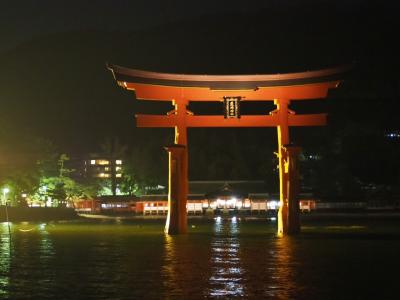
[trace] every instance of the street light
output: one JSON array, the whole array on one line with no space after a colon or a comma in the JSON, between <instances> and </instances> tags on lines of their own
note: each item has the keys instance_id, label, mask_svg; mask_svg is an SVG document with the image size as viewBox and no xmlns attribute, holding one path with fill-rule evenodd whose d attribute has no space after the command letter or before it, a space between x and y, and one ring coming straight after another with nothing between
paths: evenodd
<instances>
[{"instance_id":1,"label":"street light","mask_svg":"<svg viewBox=\"0 0 400 300\"><path fill-rule=\"evenodd\" d=\"M4 188L3 189L3 204L6 204L6 196L10 191L10 189L6 187Z\"/></svg>"}]
</instances>

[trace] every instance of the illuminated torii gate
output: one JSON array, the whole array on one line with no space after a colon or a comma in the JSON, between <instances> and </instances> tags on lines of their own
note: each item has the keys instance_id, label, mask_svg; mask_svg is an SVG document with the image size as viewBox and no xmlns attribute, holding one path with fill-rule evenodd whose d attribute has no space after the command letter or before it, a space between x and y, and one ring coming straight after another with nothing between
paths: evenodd
<instances>
[{"instance_id":1,"label":"illuminated torii gate","mask_svg":"<svg viewBox=\"0 0 400 300\"><path fill-rule=\"evenodd\" d=\"M126 89L135 91L137 99L146 100L171 101L175 109L165 115L136 115L137 127L166 127L175 128L175 144L165 148L169 153L169 182L168 213L166 227L166 233L183 233L187 231L187 217L186 206L188 190L188 165L187 128L194 127L278 127L278 144L280 191L280 207L278 215L278 234L294 234L300 232L299 211L297 195L299 189L296 162L299 148L290 145L289 132L289 126L322 126L326 124L326 114L316 114L296 115L289 107L290 101L326 98L329 88L336 88L340 81L338 76L347 68L343 67L308 72L267 75L191 75L150 72L126 68L114 65L108 65L118 84ZM195 115L186 108L190 101L224 101L225 111L225 116L213 116ZM268 115L239 115L238 110L240 101L269 101L273 101L277 108Z\"/></svg>"}]
</instances>

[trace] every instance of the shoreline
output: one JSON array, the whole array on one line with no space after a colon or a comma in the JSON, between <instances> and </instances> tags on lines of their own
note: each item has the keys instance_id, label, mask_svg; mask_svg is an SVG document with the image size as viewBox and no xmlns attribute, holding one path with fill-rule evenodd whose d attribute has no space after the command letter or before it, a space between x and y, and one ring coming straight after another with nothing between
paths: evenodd
<instances>
[{"instance_id":1,"label":"shoreline","mask_svg":"<svg viewBox=\"0 0 400 300\"><path fill-rule=\"evenodd\" d=\"M400 218L400 211L396 210L397 211L375 211L353 212L319 212L303 213L299 216L301 220L318 220L335 219L356 218L360 219L379 218ZM165 220L167 216L165 215L118 215L96 214L78 214L78 217L85 219L124 220ZM270 220L277 217L274 215L259 214L249 215L242 215L214 215L210 216L202 215L188 215L188 220L211 220L220 216L223 219L227 219L235 217L245 220Z\"/></svg>"},{"instance_id":2,"label":"shoreline","mask_svg":"<svg viewBox=\"0 0 400 300\"><path fill-rule=\"evenodd\" d=\"M10 222L39 221L52 221L85 220L165 220L167 215L149 215L119 214L93 214L77 213L73 208L54 208L46 207L37 208L15 207L8 207L8 216ZM300 221L319 221L339 219L369 219L373 218L378 219L386 218L395 219L400 219L400 210L374 209L369 209L361 211L314 211L300 214ZM270 220L277 216L274 214L261 213L263 214L238 214L234 215L229 214L221 215L188 215L188 220L211 220L219 216L224 219L235 217L245 221ZM0 210L0 222L7 222L5 207L1 205Z\"/></svg>"}]
</instances>

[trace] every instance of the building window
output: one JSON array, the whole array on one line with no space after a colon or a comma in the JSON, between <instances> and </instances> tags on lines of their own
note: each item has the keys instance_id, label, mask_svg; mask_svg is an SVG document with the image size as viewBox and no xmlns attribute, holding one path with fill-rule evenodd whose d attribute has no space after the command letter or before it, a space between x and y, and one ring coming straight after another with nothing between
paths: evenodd
<instances>
[{"instance_id":1,"label":"building window","mask_svg":"<svg viewBox=\"0 0 400 300\"><path fill-rule=\"evenodd\" d=\"M121 178L123 176L121 175L123 174L120 173L116 174L117 179L118 178Z\"/></svg>"},{"instance_id":2,"label":"building window","mask_svg":"<svg viewBox=\"0 0 400 300\"><path fill-rule=\"evenodd\" d=\"M115 168L116 171L120 171L122 168L119 166Z\"/></svg>"},{"instance_id":3,"label":"building window","mask_svg":"<svg viewBox=\"0 0 400 300\"><path fill-rule=\"evenodd\" d=\"M90 163L91 165L95 165L96 163L96 161L95 160L91 160Z\"/></svg>"},{"instance_id":4,"label":"building window","mask_svg":"<svg viewBox=\"0 0 400 300\"><path fill-rule=\"evenodd\" d=\"M99 160L98 159L97 164L102 165L107 165L110 163L108 162L110 161L106 160L102 159L104 160Z\"/></svg>"},{"instance_id":5,"label":"building window","mask_svg":"<svg viewBox=\"0 0 400 300\"><path fill-rule=\"evenodd\" d=\"M110 174L104 173L100 173L99 172L98 177L105 178L109 178L110 176Z\"/></svg>"},{"instance_id":6,"label":"building window","mask_svg":"<svg viewBox=\"0 0 400 300\"><path fill-rule=\"evenodd\" d=\"M118 165L122 165L122 160L117 160L114 162Z\"/></svg>"}]
</instances>

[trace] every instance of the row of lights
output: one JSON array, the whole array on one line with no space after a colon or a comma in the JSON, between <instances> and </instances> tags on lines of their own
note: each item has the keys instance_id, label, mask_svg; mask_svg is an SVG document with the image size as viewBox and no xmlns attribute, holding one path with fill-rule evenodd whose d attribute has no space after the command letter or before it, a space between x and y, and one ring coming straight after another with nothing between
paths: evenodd
<instances>
[{"instance_id":1,"label":"row of lights","mask_svg":"<svg viewBox=\"0 0 400 300\"><path fill-rule=\"evenodd\" d=\"M92 165L109 165L110 163L110 161L108 160L91 160L90 163ZM115 164L120 165L122 165L122 160L115 160Z\"/></svg>"},{"instance_id":2,"label":"row of lights","mask_svg":"<svg viewBox=\"0 0 400 300\"><path fill-rule=\"evenodd\" d=\"M385 134L386 137L391 138L400 138L400 133L396 132L392 133L394 132Z\"/></svg>"}]
</instances>

